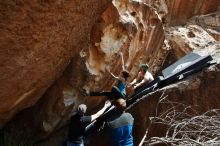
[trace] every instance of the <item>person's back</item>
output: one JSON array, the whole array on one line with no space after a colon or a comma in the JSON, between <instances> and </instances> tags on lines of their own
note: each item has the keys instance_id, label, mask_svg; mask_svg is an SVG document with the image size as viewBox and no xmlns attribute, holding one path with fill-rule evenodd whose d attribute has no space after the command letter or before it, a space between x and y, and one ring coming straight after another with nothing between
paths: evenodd
<instances>
[{"instance_id":1,"label":"person's back","mask_svg":"<svg viewBox=\"0 0 220 146\"><path fill-rule=\"evenodd\" d=\"M84 116L79 114L75 114L75 115L71 117L71 121L69 130L67 139L69 139L67 140L73 143L78 144L84 143L83 142L83 135L85 128L91 120L88 119L86 120L85 121L86 117L89 118L89 116Z\"/></svg>"},{"instance_id":2,"label":"person's back","mask_svg":"<svg viewBox=\"0 0 220 146\"><path fill-rule=\"evenodd\" d=\"M85 134L85 130L86 126L97 118L104 113L105 110L111 105L110 101L107 100L105 103L104 107L95 114L94 114L90 116L84 116L84 115L86 112L87 106L83 104L79 105L77 110L77 114L71 116L70 126L67 139L67 146L82 146L84 145L83 140Z\"/></svg>"},{"instance_id":3,"label":"person's back","mask_svg":"<svg viewBox=\"0 0 220 146\"><path fill-rule=\"evenodd\" d=\"M132 132L133 124L134 120L131 114L120 111L110 116L107 120L107 125L106 129L108 134L109 134L112 146L133 146L133 139Z\"/></svg>"}]
</instances>

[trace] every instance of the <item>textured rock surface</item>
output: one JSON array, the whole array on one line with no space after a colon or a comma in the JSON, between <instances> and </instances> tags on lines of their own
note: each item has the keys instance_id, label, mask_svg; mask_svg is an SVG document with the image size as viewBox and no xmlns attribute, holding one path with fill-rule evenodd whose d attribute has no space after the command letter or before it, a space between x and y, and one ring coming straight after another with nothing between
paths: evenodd
<instances>
[{"instance_id":1,"label":"textured rock surface","mask_svg":"<svg viewBox=\"0 0 220 146\"><path fill-rule=\"evenodd\" d=\"M216 0L192 0L188 1L180 0L153 0L155 1L149 0L145 0L145 2L155 8L165 24L170 26L183 25L192 17L198 15L204 14L208 14L216 11L219 10L220 1Z\"/></svg>"},{"instance_id":2,"label":"textured rock surface","mask_svg":"<svg viewBox=\"0 0 220 146\"><path fill-rule=\"evenodd\" d=\"M0 2L0 44L1 48L0 55L0 80L2 84L0 88L0 126L2 126L18 112L25 109L14 117L4 128L16 135L22 135L37 139L48 137L51 132L60 128L67 122L71 111L75 111L75 107L80 103L84 103L88 104L89 112L93 112L97 110L103 102L104 98L98 97L84 97L81 90L109 90L114 81L106 71L107 68L117 75L121 70L121 63L117 54L119 51L123 51L126 66L131 73L132 78L136 75L138 67L140 63L148 63L152 72L156 75L164 68L189 52L195 50L199 51L203 54L209 51L219 57L218 45L219 37L219 14L218 10L220 2L219 0L192 0L188 1L178 0L157 0L153 1L149 0L132 0L128 1L124 0L116 0L111 3L107 0L93 1L80 1L76 0L70 1L42 1L34 0L33 2L21 1L8 1ZM218 89L205 89L205 85L215 81L213 76L217 78L219 74L219 64L215 68L211 68L178 84L167 87L167 93L171 99L177 100L186 99L185 103L194 104L200 104L206 106L204 109L213 108L218 103L217 99ZM149 123L148 117L154 115L158 97L163 91L162 90L150 96L148 100L146 100L130 111L134 114L136 120L134 129L135 143L138 143ZM66 129L56 132L51 137L40 144L42 146L57 145L64 136ZM90 145L106 145L99 141L101 135L96 135L91 138L97 142ZM208 101L204 99L209 96L217 100L212 101ZM219 79L213 84L218 88ZM199 101L199 96L204 93L201 98L205 101ZM161 131L155 131L151 135L157 134ZM192 99L187 97L192 94ZM147 107L146 111L142 107ZM206 74L209 78L205 79ZM191 84L193 88L189 88ZM185 26L178 26L188 24ZM211 106L214 101L216 102Z\"/></svg>"},{"instance_id":3,"label":"textured rock surface","mask_svg":"<svg viewBox=\"0 0 220 146\"><path fill-rule=\"evenodd\" d=\"M51 86L58 77L62 75L64 70L69 63L71 59L77 60L79 51L86 46L89 40L89 34L92 26L110 1L106 0L101 0L98 4L96 0L88 1L65 1L61 0L57 1L41 1L35 0L31 2L27 1L18 1L11 0L0 2L0 7L1 11L0 18L1 33L0 44L1 48L0 57L0 81L2 85L0 88L0 128L7 121L17 112L23 109L34 105L45 92L49 86Z\"/></svg>"},{"instance_id":4,"label":"textured rock surface","mask_svg":"<svg viewBox=\"0 0 220 146\"><path fill-rule=\"evenodd\" d=\"M218 41L220 41L220 27L219 29L220 23L220 11L217 11L217 12L205 15L196 16L190 19L190 21L186 24L193 24L198 25L202 27L204 29L210 34Z\"/></svg>"},{"instance_id":5,"label":"textured rock surface","mask_svg":"<svg viewBox=\"0 0 220 146\"><path fill-rule=\"evenodd\" d=\"M84 34L85 40L77 40L81 43L74 47L71 41L70 44L65 44L71 46L69 57L72 57L69 64L64 72L55 71L63 74L47 90L42 97L34 107L26 110L18 114L6 127L10 131L17 129L16 135L23 135L27 137L33 137L37 139L48 136L53 130L62 126L66 121L70 112L75 109L76 105L83 102L89 105L89 111L94 110L103 100L103 98L97 97L85 98L82 94L82 89L91 90L109 90L113 82L109 74L106 73L106 68L110 68L115 74L119 73L121 69L121 63L117 54L120 50L124 53L124 57L126 61L126 65L133 75L135 75L138 67L141 62L147 62L151 65L160 66L161 60L151 60L147 54L151 54L151 58L157 58L159 53L166 52L166 47L161 50L164 39L162 23L159 20L158 14L145 4L139 2L133 1L130 4L123 0L122 3L116 2L112 5L111 3L99 19L97 19L96 24L92 25L95 19L87 20L86 24L90 24L89 28L79 33L77 32L71 33L74 40L74 36L80 39L80 34ZM15 106L19 109L9 110L12 114L20 109L30 106L28 102L23 106ZM148 17L158 21L152 25L149 25L147 19ZM35 104L34 99L41 98L35 95L28 96ZM75 28L73 23L72 25L75 30L80 31L86 28ZM2 117L6 118L6 120L11 117L4 116L2 112ZM55 80L58 76L53 77L51 74L51 79ZM95 15L102 10L97 8L98 12L93 14ZM56 55L54 53L54 59L58 59ZM82 23L76 25L82 27ZM88 38L90 40L88 44L86 43ZM154 44L155 40L159 43ZM43 69L47 70L49 68L41 68ZM27 80L30 82L35 80ZM48 83L47 79L44 83ZM43 88L38 89L43 91ZM93 16L89 16L91 19ZM48 71L50 74L50 68ZM68 30L65 34L67 35Z\"/></svg>"},{"instance_id":6,"label":"textured rock surface","mask_svg":"<svg viewBox=\"0 0 220 146\"><path fill-rule=\"evenodd\" d=\"M146 97L146 99L136 105L138 106L133 107L130 111L135 118L134 131L135 138L134 140L137 145L145 133L147 128L149 128L148 134L148 138L156 136L162 136L166 133L166 129L160 125L150 125L150 117L156 116L156 109L159 99L162 94L167 95L169 100L174 102L183 103L183 104L196 107L195 109L198 113L202 113L208 110L213 109L220 109L220 101L218 96L220 89L219 83L220 81L219 74L220 76L220 43L218 42L201 27L194 25L190 25L185 27L172 27L166 30L166 37L170 44L172 49L169 53L166 59L164 64L164 68L168 66L191 51L195 52L201 55L211 54L217 64L205 69L201 72L187 78L182 81L168 86L153 93ZM163 104L159 106L158 113L162 113L168 110L167 104Z\"/></svg>"},{"instance_id":7,"label":"textured rock surface","mask_svg":"<svg viewBox=\"0 0 220 146\"><path fill-rule=\"evenodd\" d=\"M161 124L157 125L153 125L149 126L150 122L149 118L156 116L156 108L158 106L157 114L165 113L171 107L166 104L162 104L158 105L159 97L163 94L169 96L166 98L170 101L184 104L188 106L193 106L197 113L201 114L211 109L220 109L219 103L219 99L218 95L220 86L219 85L220 78L219 80L219 63L218 65L211 67L207 69L202 72L192 76L183 81L166 87L154 93L149 96L142 102L141 102L133 109L135 112L140 111L141 114L136 118L140 124L136 124L135 132L138 136L136 137L142 138L146 131L145 129L149 128L148 133L148 138L158 136L165 136L167 130ZM143 110L143 107L147 107L147 110ZM219 50L217 56L219 59Z\"/></svg>"},{"instance_id":8,"label":"textured rock surface","mask_svg":"<svg viewBox=\"0 0 220 146\"><path fill-rule=\"evenodd\" d=\"M219 77L220 73L219 67L220 59L220 43L218 42L204 30L201 27L193 25L184 27L174 27L170 28L166 37L170 41L172 49L171 53L168 55L167 60L177 60L188 53L192 51L197 53L201 55L205 55L210 54L213 58L217 64L205 69L201 72L191 76L187 78L182 81L168 86L160 90L153 93L147 97L144 101L139 103L132 111L139 111L140 115L136 117L141 124L137 124L136 130L138 137L142 137L145 133L144 127L149 129L148 138L154 136L162 136L166 133L166 129L163 127L158 127L158 125L152 125L149 127L150 121L150 117L156 116L156 109L159 99L159 97L163 94L168 96L167 99L174 102L182 103L188 106L193 106L196 111L201 114L211 109L220 109L219 103L220 101L218 96L220 89L219 83L220 79ZM169 105L168 107L167 104L161 104L157 112L159 113L163 113L169 109ZM147 107L147 109L143 111L143 107ZM169 63L165 65L167 67Z\"/></svg>"},{"instance_id":9,"label":"textured rock surface","mask_svg":"<svg viewBox=\"0 0 220 146\"><path fill-rule=\"evenodd\" d=\"M207 14L213 12L214 12L219 8L220 2L220 1L216 0L202 0L204 1L198 0L185 1L179 0L170 0L172 1L167 1L168 3L168 9L169 13L168 18L168 23L173 26L174 25L182 25L186 23L189 18L196 15Z\"/></svg>"}]
</instances>

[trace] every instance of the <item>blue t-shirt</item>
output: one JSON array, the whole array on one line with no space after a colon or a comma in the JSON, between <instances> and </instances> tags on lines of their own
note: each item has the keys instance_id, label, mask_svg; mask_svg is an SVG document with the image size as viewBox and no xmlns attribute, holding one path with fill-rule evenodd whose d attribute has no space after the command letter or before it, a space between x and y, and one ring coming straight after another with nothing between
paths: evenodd
<instances>
[{"instance_id":1,"label":"blue t-shirt","mask_svg":"<svg viewBox=\"0 0 220 146\"><path fill-rule=\"evenodd\" d=\"M124 82L120 81L122 80L118 80L118 85L117 86L121 93L125 96L126 94L126 85L122 83Z\"/></svg>"},{"instance_id":2,"label":"blue t-shirt","mask_svg":"<svg viewBox=\"0 0 220 146\"><path fill-rule=\"evenodd\" d=\"M107 131L110 135L112 146L133 146L133 138L132 134L133 122L134 120L131 114L129 113L122 113L118 112L107 119Z\"/></svg>"}]
</instances>

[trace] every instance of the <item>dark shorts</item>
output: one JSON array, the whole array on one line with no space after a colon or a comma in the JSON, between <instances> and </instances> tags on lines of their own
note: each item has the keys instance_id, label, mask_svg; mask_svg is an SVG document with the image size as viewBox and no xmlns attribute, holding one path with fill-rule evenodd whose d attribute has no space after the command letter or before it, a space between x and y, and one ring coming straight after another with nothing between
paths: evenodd
<instances>
[{"instance_id":1,"label":"dark shorts","mask_svg":"<svg viewBox=\"0 0 220 146\"><path fill-rule=\"evenodd\" d=\"M67 146L84 146L84 144L83 143L79 144L77 144L67 141Z\"/></svg>"},{"instance_id":2,"label":"dark shorts","mask_svg":"<svg viewBox=\"0 0 220 146\"><path fill-rule=\"evenodd\" d=\"M113 86L111 90L112 94L112 98L114 99L118 99L121 98L125 99L125 95L122 93L120 91L116 86Z\"/></svg>"}]
</instances>

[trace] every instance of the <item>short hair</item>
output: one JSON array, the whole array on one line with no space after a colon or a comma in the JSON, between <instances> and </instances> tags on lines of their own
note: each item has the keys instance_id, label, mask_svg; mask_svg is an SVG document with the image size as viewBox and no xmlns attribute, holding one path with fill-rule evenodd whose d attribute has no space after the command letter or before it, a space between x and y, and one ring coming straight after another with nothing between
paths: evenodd
<instances>
[{"instance_id":1,"label":"short hair","mask_svg":"<svg viewBox=\"0 0 220 146\"><path fill-rule=\"evenodd\" d=\"M87 106L84 104L80 104L77 109L77 112L80 114L85 114L87 109Z\"/></svg>"},{"instance_id":2,"label":"short hair","mask_svg":"<svg viewBox=\"0 0 220 146\"><path fill-rule=\"evenodd\" d=\"M121 72L123 77L126 79L130 76L129 73L129 71L125 70L124 70Z\"/></svg>"},{"instance_id":3,"label":"short hair","mask_svg":"<svg viewBox=\"0 0 220 146\"><path fill-rule=\"evenodd\" d=\"M117 108L122 110L126 108L126 100L122 98L118 98L120 99L116 99L113 103L116 107Z\"/></svg>"},{"instance_id":4,"label":"short hair","mask_svg":"<svg viewBox=\"0 0 220 146\"><path fill-rule=\"evenodd\" d=\"M145 73L147 71L149 67L148 64L141 64L140 67L141 68L144 70Z\"/></svg>"}]
</instances>

